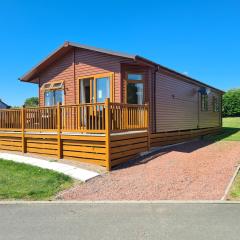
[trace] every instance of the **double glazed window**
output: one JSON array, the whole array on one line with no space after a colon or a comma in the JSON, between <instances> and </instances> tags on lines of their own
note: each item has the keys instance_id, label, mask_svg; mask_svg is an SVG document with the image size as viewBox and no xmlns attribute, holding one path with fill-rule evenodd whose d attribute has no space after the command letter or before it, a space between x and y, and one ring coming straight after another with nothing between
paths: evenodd
<instances>
[{"instance_id":1,"label":"double glazed window","mask_svg":"<svg viewBox=\"0 0 240 240\"><path fill-rule=\"evenodd\" d=\"M201 111L208 111L208 95L206 94L201 94Z\"/></svg>"},{"instance_id":2,"label":"double glazed window","mask_svg":"<svg viewBox=\"0 0 240 240\"><path fill-rule=\"evenodd\" d=\"M92 77L80 79L80 103L96 103L94 102L102 103L104 102L106 98L112 98L111 93L111 82L112 76L111 74L109 75L96 75Z\"/></svg>"},{"instance_id":3,"label":"double glazed window","mask_svg":"<svg viewBox=\"0 0 240 240\"><path fill-rule=\"evenodd\" d=\"M143 74L135 73L127 73L127 80L126 78L127 84L127 103L132 104L143 104L144 102L144 83Z\"/></svg>"},{"instance_id":4,"label":"double glazed window","mask_svg":"<svg viewBox=\"0 0 240 240\"><path fill-rule=\"evenodd\" d=\"M59 104L57 103L63 104L64 100L64 89L63 82L56 82L54 83L47 83L43 85L44 93L44 105L47 106L53 106Z\"/></svg>"},{"instance_id":5,"label":"double glazed window","mask_svg":"<svg viewBox=\"0 0 240 240\"><path fill-rule=\"evenodd\" d=\"M212 101L213 107L213 111L215 112L219 112L219 101L217 97L213 96L213 100L212 98L213 103Z\"/></svg>"}]
</instances>

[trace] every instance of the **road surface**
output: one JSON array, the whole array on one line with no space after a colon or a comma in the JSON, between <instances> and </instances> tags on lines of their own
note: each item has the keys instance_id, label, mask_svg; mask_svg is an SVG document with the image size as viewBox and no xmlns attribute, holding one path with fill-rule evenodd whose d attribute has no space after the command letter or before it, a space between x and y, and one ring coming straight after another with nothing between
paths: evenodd
<instances>
[{"instance_id":1,"label":"road surface","mask_svg":"<svg viewBox=\"0 0 240 240\"><path fill-rule=\"evenodd\" d=\"M223 240L240 239L240 234L239 230L240 224L240 204L207 204L141 203L115 203L111 204L103 203L48 203L31 203L26 204L0 204L0 240L53 240L61 240L98 239L96 240L109 239L113 240L122 239L138 239L160 239L195 240L210 239Z\"/></svg>"}]
</instances>

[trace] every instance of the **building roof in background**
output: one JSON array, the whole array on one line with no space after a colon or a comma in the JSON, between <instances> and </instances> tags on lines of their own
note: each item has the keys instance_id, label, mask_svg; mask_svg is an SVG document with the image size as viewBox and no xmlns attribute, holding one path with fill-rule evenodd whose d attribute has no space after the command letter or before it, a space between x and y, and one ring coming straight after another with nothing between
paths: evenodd
<instances>
[{"instance_id":1,"label":"building roof in background","mask_svg":"<svg viewBox=\"0 0 240 240\"><path fill-rule=\"evenodd\" d=\"M225 92L221 90L204 83L200 81L190 77L171 69L157 63L145 58L138 55L132 55L124 53L98 48L80 44L67 41L52 53L49 55L42 61L21 77L18 79L25 82L28 82L37 83L36 76L42 71L52 63L69 51L71 49L76 48L80 48L89 50L103 53L128 59L130 59L134 61L140 61L143 63L149 64L184 78L187 80L191 81L201 86L208 87L213 89L219 92L223 93Z\"/></svg>"},{"instance_id":2,"label":"building roof in background","mask_svg":"<svg viewBox=\"0 0 240 240\"><path fill-rule=\"evenodd\" d=\"M0 105L4 105L6 108L10 108L10 106L8 105L0 99Z\"/></svg>"}]
</instances>

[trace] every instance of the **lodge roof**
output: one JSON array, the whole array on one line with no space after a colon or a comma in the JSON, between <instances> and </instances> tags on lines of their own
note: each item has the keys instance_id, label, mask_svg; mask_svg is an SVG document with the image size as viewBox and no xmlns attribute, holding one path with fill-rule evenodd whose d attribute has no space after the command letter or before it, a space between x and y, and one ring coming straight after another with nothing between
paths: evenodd
<instances>
[{"instance_id":1,"label":"lodge roof","mask_svg":"<svg viewBox=\"0 0 240 240\"><path fill-rule=\"evenodd\" d=\"M80 48L89 50L103 53L128 59L139 62L139 61L146 64L151 65L157 68L159 68L172 73L201 86L211 88L219 92L223 93L225 92L221 90L204 83L200 81L190 77L171 69L159 64L141 56L137 55L132 55L124 53L98 48L85 45L66 41L66 42L53 52L49 55L43 60L29 71L19 78L19 80L26 82L28 82L37 83L36 78L39 73L52 63L71 49L76 48Z\"/></svg>"}]
</instances>

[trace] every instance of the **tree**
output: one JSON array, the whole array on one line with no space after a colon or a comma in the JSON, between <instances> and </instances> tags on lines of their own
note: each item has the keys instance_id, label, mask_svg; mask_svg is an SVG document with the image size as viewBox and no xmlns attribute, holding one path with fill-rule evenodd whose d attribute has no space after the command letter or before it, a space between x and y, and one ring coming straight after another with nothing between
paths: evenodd
<instances>
[{"instance_id":1,"label":"tree","mask_svg":"<svg viewBox=\"0 0 240 240\"><path fill-rule=\"evenodd\" d=\"M30 97L32 98L27 98L24 103L24 106L27 107L37 107L39 105L39 101L38 97Z\"/></svg>"},{"instance_id":2,"label":"tree","mask_svg":"<svg viewBox=\"0 0 240 240\"><path fill-rule=\"evenodd\" d=\"M240 116L240 89L232 89L228 91L223 95L223 101L222 105L223 115L225 117L236 116Z\"/></svg>"}]
</instances>

